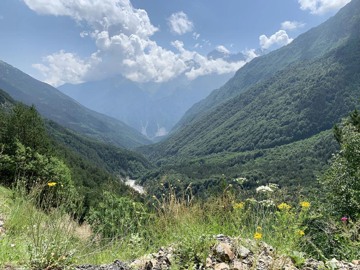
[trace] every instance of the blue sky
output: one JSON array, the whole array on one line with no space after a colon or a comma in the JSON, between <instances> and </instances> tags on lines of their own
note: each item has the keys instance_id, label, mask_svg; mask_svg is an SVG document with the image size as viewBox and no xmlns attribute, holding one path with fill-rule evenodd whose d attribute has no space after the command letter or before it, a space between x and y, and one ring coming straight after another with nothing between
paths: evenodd
<instances>
[{"instance_id":1,"label":"blue sky","mask_svg":"<svg viewBox=\"0 0 360 270\"><path fill-rule=\"evenodd\" d=\"M233 53L246 52L249 61L254 57L252 49L256 49L261 47L273 50L285 45L300 34L321 23L333 15L350 0L183 0L174 1L168 0L86 0L0 0L0 59L13 65L36 78L57 86L67 82L76 83L104 78L120 74L134 81L151 81L162 82L170 80L185 73L189 80L207 74L233 72L246 63L228 63L220 59L216 61L206 59L205 54L216 48Z\"/></svg>"}]
</instances>

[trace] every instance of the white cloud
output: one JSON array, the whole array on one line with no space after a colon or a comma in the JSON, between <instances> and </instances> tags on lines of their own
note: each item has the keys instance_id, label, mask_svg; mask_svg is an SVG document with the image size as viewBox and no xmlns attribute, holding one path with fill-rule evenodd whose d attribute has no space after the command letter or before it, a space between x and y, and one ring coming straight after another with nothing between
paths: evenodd
<instances>
[{"instance_id":1,"label":"white cloud","mask_svg":"<svg viewBox=\"0 0 360 270\"><path fill-rule=\"evenodd\" d=\"M67 82L72 83L80 83L85 81L90 74L93 66L101 62L101 59L93 55L91 57L84 60L75 54L69 53L65 53L63 50L59 52L45 57L44 56L43 61L48 65L38 64L31 65L38 70L47 78L45 82L46 82L54 86L58 86ZM58 75L61 73L61 76Z\"/></svg>"},{"instance_id":2,"label":"white cloud","mask_svg":"<svg viewBox=\"0 0 360 270\"><path fill-rule=\"evenodd\" d=\"M146 11L142 9L135 9L129 0L85 0L50 0L24 0L28 7L40 14L60 16L69 16L78 22L86 21L93 29L101 31L106 30L112 33L120 31L125 34L135 34L141 37L147 37L153 35L158 29L152 25Z\"/></svg>"},{"instance_id":3,"label":"white cloud","mask_svg":"<svg viewBox=\"0 0 360 270\"><path fill-rule=\"evenodd\" d=\"M158 29L152 25L146 11L137 9L132 6L129 0L89 0L85 1L81 0L24 0L29 7L39 13L60 16L69 16L82 24L87 24L91 30L80 33L80 37L89 37L94 40L98 50L88 57L81 57L74 53L60 51L44 57L42 63L32 65L44 75L45 81L53 85L58 86L67 82L74 83L79 83L90 80L100 79L120 74L136 82L145 82L149 81L164 82L184 74L191 80L199 76L213 73L220 74L234 72L245 64L245 60L237 63L229 63L222 59L210 60L196 52L185 49L183 42L177 40L171 43L176 48L177 52L165 49L150 38ZM202 40L206 45L211 43L207 40Z\"/></svg>"},{"instance_id":4,"label":"white cloud","mask_svg":"<svg viewBox=\"0 0 360 270\"><path fill-rule=\"evenodd\" d=\"M190 21L188 17L184 12L180 11L171 15L168 19L168 23L172 32L178 35L180 35L184 34L193 30L194 26L192 21Z\"/></svg>"},{"instance_id":5,"label":"white cloud","mask_svg":"<svg viewBox=\"0 0 360 270\"><path fill-rule=\"evenodd\" d=\"M228 54L230 54L230 52L225 46L221 45L220 45L216 47L216 50L223 53Z\"/></svg>"},{"instance_id":6,"label":"white cloud","mask_svg":"<svg viewBox=\"0 0 360 270\"><path fill-rule=\"evenodd\" d=\"M304 10L309 10L313 14L325 14L325 13L338 10L350 2L352 0L298 0L301 9Z\"/></svg>"},{"instance_id":7,"label":"white cloud","mask_svg":"<svg viewBox=\"0 0 360 270\"><path fill-rule=\"evenodd\" d=\"M197 40L200 36L201 35L195 32L192 34L192 35L195 40Z\"/></svg>"},{"instance_id":8,"label":"white cloud","mask_svg":"<svg viewBox=\"0 0 360 270\"><path fill-rule=\"evenodd\" d=\"M249 62L253 59L259 56L256 54L256 50L254 49L247 50L249 49L247 49L243 51L242 52L246 58L246 61Z\"/></svg>"},{"instance_id":9,"label":"white cloud","mask_svg":"<svg viewBox=\"0 0 360 270\"><path fill-rule=\"evenodd\" d=\"M261 35L259 38L261 47L264 49L267 49L274 44L276 44L282 46L286 45L292 42L293 40L294 39L290 38L289 37L285 30L280 30L268 38L266 35Z\"/></svg>"},{"instance_id":10,"label":"white cloud","mask_svg":"<svg viewBox=\"0 0 360 270\"><path fill-rule=\"evenodd\" d=\"M281 29L291 31L297 30L298 28L302 28L307 24L295 21L283 21L285 22L281 23Z\"/></svg>"}]
</instances>

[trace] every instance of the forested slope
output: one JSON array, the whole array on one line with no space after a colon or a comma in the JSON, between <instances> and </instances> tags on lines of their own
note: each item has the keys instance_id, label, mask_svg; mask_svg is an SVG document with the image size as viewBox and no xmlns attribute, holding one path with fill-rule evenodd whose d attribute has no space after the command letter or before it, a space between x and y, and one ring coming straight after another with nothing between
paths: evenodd
<instances>
[{"instance_id":1,"label":"forested slope","mask_svg":"<svg viewBox=\"0 0 360 270\"><path fill-rule=\"evenodd\" d=\"M230 99L245 91L254 85L268 78L273 75L278 71L300 61L316 58L345 43L350 39L354 39L360 36L360 0L353 0L335 15L322 24L310 30L296 38L292 43L277 50L253 60L237 71L234 77L220 89L214 91L205 99L199 102L186 112L184 116L173 129L173 133L183 127L195 122L210 111Z\"/></svg>"},{"instance_id":2,"label":"forested slope","mask_svg":"<svg viewBox=\"0 0 360 270\"><path fill-rule=\"evenodd\" d=\"M73 129L94 139L106 142L124 148L132 148L142 145L152 143L139 132L120 121L93 111L81 105L55 88L45 83L39 81L33 78L8 64L4 62L0 61L0 88L4 90L16 100L28 105L34 104L41 115L47 118L55 121L62 125Z\"/></svg>"}]
</instances>

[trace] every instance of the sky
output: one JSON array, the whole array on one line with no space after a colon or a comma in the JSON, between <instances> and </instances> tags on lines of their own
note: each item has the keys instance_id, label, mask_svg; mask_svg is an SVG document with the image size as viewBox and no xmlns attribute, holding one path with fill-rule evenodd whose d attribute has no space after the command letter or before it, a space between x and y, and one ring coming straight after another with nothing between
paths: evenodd
<instances>
[{"instance_id":1,"label":"sky","mask_svg":"<svg viewBox=\"0 0 360 270\"><path fill-rule=\"evenodd\" d=\"M39 80L58 86L67 83L78 83L111 77L119 74L137 82L166 82L184 74L190 80L209 74L221 74L235 71L256 56L255 49L261 48L275 50L292 42L294 38L323 22L333 15L351 0L166 0L0 0L0 59L18 68ZM245 53L246 61L228 63L222 59L210 59L205 56L214 49L227 53Z\"/></svg>"}]
</instances>

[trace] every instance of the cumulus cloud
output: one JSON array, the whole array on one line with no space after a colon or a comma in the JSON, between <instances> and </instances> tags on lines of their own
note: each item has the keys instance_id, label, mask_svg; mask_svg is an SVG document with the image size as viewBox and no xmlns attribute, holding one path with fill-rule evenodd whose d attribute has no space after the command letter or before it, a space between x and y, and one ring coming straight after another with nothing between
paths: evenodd
<instances>
[{"instance_id":1,"label":"cumulus cloud","mask_svg":"<svg viewBox=\"0 0 360 270\"><path fill-rule=\"evenodd\" d=\"M194 26L192 21L190 21L188 17L184 12L180 11L171 15L168 19L168 23L170 27L170 29L173 33L178 35L182 35L193 30Z\"/></svg>"},{"instance_id":2,"label":"cumulus cloud","mask_svg":"<svg viewBox=\"0 0 360 270\"><path fill-rule=\"evenodd\" d=\"M221 74L235 71L244 65L245 61L234 63L229 63L222 59L210 60L196 52L185 49L184 43L177 40L171 43L177 51L165 49L150 38L158 29L152 25L146 11L134 8L128 0L86 0L54 0L50 1L44 0L24 0L29 7L40 14L45 14L59 16L69 16L82 25L86 24L90 30L80 32L80 37L90 37L95 43L98 50L88 57L82 57L74 53L66 52L62 50L51 55L44 57L42 63L33 64L33 67L39 70L45 78L46 82L56 86L66 83L80 83L85 81L105 78L120 74L136 82L145 82L149 81L164 82L184 74L191 80L203 75L214 73ZM185 31L183 26L178 26L177 30L183 33ZM205 44L211 44L206 39Z\"/></svg>"},{"instance_id":3,"label":"cumulus cloud","mask_svg":"<svg viewBox=\"0 0 360 270\"><path fill-rule=\"evenodd\" d=\"M295 21L286 21L282 23L281 24L281 29L291 31L297 30L298 28L302 28L307 24Z\"/></svg>"},{"instance_id":4,"label":"cumulus cloud","mask_svg":"<svg viewBox=\"0 0 360 270\"><path fill-rule=\"evenodd\" d=\"M260 46L264 49L267 49L274 44L276 44L282 46L286 45L292 42L293 40L294 39L290 38L289 37L285 30L280 30L268 38L266 35L261 35L259 38L260 42Z\"/></svg>"},{"instance_id":5,"label":"cumulus cloud","mask_svg":"<svg viewBox=\"0 0 360 270\"><path fill-rule=\"evenodd\" d=\"M50 0L24 0L28 7L40 14L60 16L69 16L79 23L85 21L94 29L99 31L106 30L112 33L117 31L121 31L125 34L135 34L141 37L147 37L152 35L159 29L152 25L146 11L142 9L135 9L129 0L104 0L100 1L96 0L89 0L85 1L81 0Z\"/></svg>"},{"instance_id":6,"label":"cumulus cloud","mask_svg":"<svg viewBox=\"0 0 360 270\"><path fill-rule=\"evenodd\" d=\"M93 66L101 62L101 59L94 54L90 57L86 59L82 59L77 55L63 51L44 57L43 60L47 65L41 64L33 64L32 66L38 70L47 78L46 81L48 83L55 86L63 84L67 82L74 84L84 82L87 78L88 74L90 74ZM61 74L61 76L58 75Z\"/></svg>"},{"instance_id":7,"label":"cumulus cloud","mask_svg":"<svg viewBox=\"0 0 360 270\"><path fill-rule=\"evenodd\" d=\"M308 10L313 14L325 14L325 13L338 10L350 2L352 0L298 0L299 5L300 3L300 8L303 10Z\"/></svg>"},{"instance_id":8,"label":"cumulus cloud","mask_svg":"<svg viewBox=\"0 0 360 270\"><path fill-rule=\"evenodd\" d=\"M216 47L216 51L217 49L218 51L226 54L230 54L230 52L225 46L221 45L220 45Z\"/></svg>"}]
</instances>

